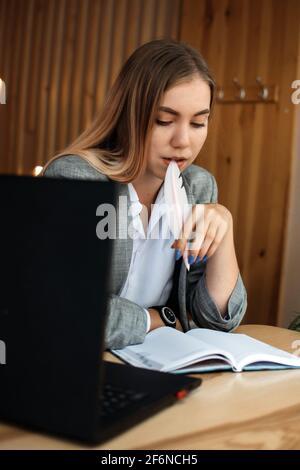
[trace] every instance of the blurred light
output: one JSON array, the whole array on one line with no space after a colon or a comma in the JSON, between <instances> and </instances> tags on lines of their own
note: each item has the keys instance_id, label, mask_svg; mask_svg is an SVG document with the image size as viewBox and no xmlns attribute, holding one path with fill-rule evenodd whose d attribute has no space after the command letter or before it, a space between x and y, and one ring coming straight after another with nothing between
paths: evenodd
<instances>
[{"instance_id":1,"label":"blurred light","mask_svg":"<svg viewBox=\"0 0 300 470\"><path fill-rule=\"evenodd\" d=\"M4 82L1 78L0 80L0 104L6 104L6 87Z\"/></svg>"},{"instance_id":2,"label":"blurred light","mask_svg":"<svg viewBox=\"0 0 300 470\"><path fill-rule=\"evenodd\" d=\"M32 172L33 177L34 176L37 176L42 172L43 168L43 166L35 166Z\"/></svg>"}]
</instances>

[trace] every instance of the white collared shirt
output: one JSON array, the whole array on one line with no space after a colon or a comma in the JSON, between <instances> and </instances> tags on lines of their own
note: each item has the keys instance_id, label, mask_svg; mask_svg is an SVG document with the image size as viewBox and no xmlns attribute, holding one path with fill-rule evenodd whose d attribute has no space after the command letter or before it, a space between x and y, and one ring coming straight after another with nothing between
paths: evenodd
<instances>
[{"instance_id":1,"label":"white collared shirt","mask_svg":"<svg viewBox=\"0 0 300 470\"><path fill-rule=\"evenodd\" d=\"M164 185L162 185L156 199L155 204L152 210L146 234L145 233L140 214L143 208L133 185L129 182L128 187L131 204L130 205L130 214L132 218L133 247L131 261L127 279L119 295L119 296L132 301L144 308L147 315L147 333L150 328L150 314L146 309L155 305L164 305L169 297L172 287L172 281L175 264L175 250L171 248L174 238L169 229L166 230L167 224L164 194ZM165 233L164 238L161 237L163 232ZM152 238L156 235L160 235L156 238Z\"/></svg>"}]
</instances>

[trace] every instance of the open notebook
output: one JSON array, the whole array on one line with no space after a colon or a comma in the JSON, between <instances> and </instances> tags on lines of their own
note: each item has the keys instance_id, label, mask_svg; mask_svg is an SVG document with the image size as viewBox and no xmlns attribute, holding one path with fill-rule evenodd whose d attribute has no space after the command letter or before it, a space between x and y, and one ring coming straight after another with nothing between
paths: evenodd
<instances>
[{"instance_id":1,"label":"open notebook","mask_svg":"<svg viewBox=\"0 0 300 470\"><path fill-rule=\"evenodd\" d=\"M194 373L224 370L231 370L235 372L254 370L281 369L290 368L300 368L300 358L296 356L257 340L244 334L222 332L213 330L196 328L184 333L169 327L163 327L154 330L147 334L143 344L128 346L122 349L112 350L112 352L126 362L135 366L167 372L182 373Z\"/></svg>"}]
</instances>

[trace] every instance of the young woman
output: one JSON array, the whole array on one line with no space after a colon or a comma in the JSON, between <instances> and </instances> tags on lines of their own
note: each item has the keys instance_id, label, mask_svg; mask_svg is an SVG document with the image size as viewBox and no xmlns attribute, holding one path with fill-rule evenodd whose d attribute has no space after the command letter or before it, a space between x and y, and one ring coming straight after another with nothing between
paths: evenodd
<instances>
[{"instance_id":1,"label":"young woman","mask_svg":"<svg viewBox=\"0 0 300 470\"><path fill-rule=\"evenodd\" d=\"M105 181L109 179L118 182L119 195L127 196L129 213L127 221L117 210L121 225L132 221L136 231L135 237L117 238L114 242L112 266L111 292L106 333L106 348L121 348L127 345L143 342L149 330L167 325L186 331L193 326L229 331L236 327L242 319L247 305L247 295L240 275L234 247L232 216L228 209L217 203L217 187L215 179L207 170L192 164L198 155L207 137L209 119L214 101L215 83L205 62L197 50L186 44L171 40L164 39L152 41L141 46L127 60L109 93L103 109L88 128L68 147L48 162L43 171L44 176ZM180 169L188 201L192 206L192 211L178 240L162 237L151 240L150 230L160 218L152 207L153 202L159 205L164 203L164 181L168 166L174 160ZM196 232L195 219L199 205L204 205L203 233ZM182 256L191 232L194 236L192 248L188 250L190 270L186 269ZM145 212L151 219L143 217L144 225L140 223Z\"/></svg>"}]
</instances>

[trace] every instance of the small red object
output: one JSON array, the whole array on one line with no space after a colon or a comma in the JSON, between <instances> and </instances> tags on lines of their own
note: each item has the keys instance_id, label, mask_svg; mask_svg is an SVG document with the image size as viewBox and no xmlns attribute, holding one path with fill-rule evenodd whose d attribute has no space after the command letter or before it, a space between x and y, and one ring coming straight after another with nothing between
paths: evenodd
<instances>
[{"instance_id":1,"label":"small red object","mask_svg":"<svg viewBox=\"0 0 300 470\"><path fill-rule=\"evenodd\" d=\"M185 390L181 390L177 392L176 393L176 398L180 400L181 399L185 398L187 395L187 391Z\"/></svg>"}]
</instances>

